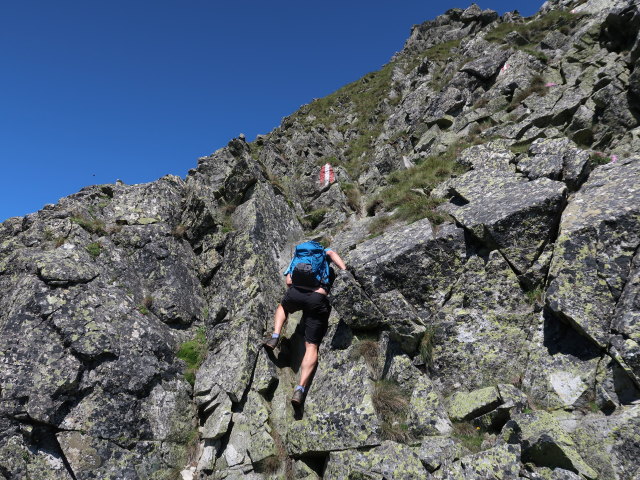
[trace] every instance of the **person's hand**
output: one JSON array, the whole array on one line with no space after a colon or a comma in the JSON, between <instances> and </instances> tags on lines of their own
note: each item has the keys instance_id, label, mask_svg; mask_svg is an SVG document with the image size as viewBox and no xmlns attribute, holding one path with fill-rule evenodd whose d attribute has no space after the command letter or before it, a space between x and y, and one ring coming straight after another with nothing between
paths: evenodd
<instances>
[{"instance_id":1,"label":"person's hand","mask_svg":"<svg viewBox=\"0 0 640 480\"><path fill-rule=\"evenodd\" d=\"M291 275L287 275L286 278L286 284L287 286L291 286L292 284Z\"/></svg>"}]
</instances>

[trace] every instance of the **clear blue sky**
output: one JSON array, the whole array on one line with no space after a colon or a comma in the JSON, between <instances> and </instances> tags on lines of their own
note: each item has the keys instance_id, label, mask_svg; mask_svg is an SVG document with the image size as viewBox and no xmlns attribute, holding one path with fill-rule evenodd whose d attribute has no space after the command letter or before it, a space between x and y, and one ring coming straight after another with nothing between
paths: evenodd
<instances>
[{"instance_id":1,"label":"clear blue sky","mask_svg":"<svg viewBox=\"0 0 640 480\"><path fill-rule=\"evenodd\" d=\"M282 118L314 98L323 96L381 66L403 45L413 24L428 20L452 7L467 7L468 3L455 2L353 0L310 2L291 1L137 0L4 0L0 7L0 167L0 220L35 211L87 185L122 180L126 183L149 182L169 173L183 176L196 165L196 158L215 151L243 131L249 140L276 127ZM480 2L481 8L492 8L501 13L515 8L528 17L542 5L542 0L521 2L495 1Z\"/></svg>"}]
</instances>

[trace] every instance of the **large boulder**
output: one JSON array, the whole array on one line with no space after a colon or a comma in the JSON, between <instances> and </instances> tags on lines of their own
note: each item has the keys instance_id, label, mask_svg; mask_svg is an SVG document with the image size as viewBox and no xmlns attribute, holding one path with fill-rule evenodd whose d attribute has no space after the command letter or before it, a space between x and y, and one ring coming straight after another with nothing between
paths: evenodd
<instances>
[{"instance_id":1,"label":"large boulder","mask_svg":"<svg viewBox=\"0 0 640 480\"><path fill-rule=\"evenodd\" d=\"M524 272L533 264L543 248L552 238L565 201L566 188L563 183L542 178L529 182L510 182L501 189L458 208L450 212L455 219L477 239L492 248L498 248L513 267L519 272Z\"/></svg>"},{"instance_id":2,"label":"large boulder","mask_svg":"<svg viewBox=\"0 0 640 480\"><path fill-rule=\"evenodd\" d=\"M640 389L640 253L636 253L629 276L615 308L611 329L614 334L611 340L612 350L615 356Z\"/></svg>"},{"instance_id":3,"label":"large boulder","mask_svg":"<svg viewBox=\"0 0 640 480\"><path fill-rule=\"evenodd\" d=\"M347 257L347 263L353 269L354 275L367 294L374 300L382 294L395 290L402 294L419 312L433 312L443 303L464 261L465 255L465 248L463 231L451 225L442 226L436 233L427 218L359 244ZM385 301L376 302L379 308L384 308Z\"/></svg>"},{"instance_id":4,"label":"large boulder","mask_svg":"<svg viewBox=\"0 0 640 480\"><path fill-rule=\"evenodd\" d=\"M517 277L498 251L493 251L486 265L482 257L472 256L467 263L463 272L456 283L446 304L430 321L430 327L435 334L431 343L433 348L431 369L433 379L446 397L461 388L472 390L501 383L519 383L526 366L528 340L536 322L535 315L519 285Z\"/></svg>"},{"instance_id":5,"label":"large boulder","mask_svg":"<svg viewBox=\"0 0 640 480\"><path fill-rule=\"evenodd\" d=\"M563 213L549 274L549 284L546 295L546 305L555 313L603 348L608 344L610 337L610 328L615 312L616 305L629 278L633 258L640 243L640 191L637 187L640 176L640 160L630 159L597 168L582 188L571 200Z\"/></svg>"}]
</instances>

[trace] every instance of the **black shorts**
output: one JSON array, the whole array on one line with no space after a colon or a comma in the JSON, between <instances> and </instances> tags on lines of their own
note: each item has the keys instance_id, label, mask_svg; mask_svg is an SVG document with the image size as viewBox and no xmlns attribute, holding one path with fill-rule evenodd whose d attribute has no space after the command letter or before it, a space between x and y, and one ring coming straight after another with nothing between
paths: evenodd
<instances>
[{"instance_id":1,"label":"black shorts","mask_svg":"<svg viewBox=\"0 0 640 480\"><path fill-rule=\"evenodd\" d=\"M281 302L286 313L293 313L302 309L303 313L301 323L304 323L304 336L306 342L319 345L327 331L328 327L328 321L331 311L331 307L328 299L326 295L292 286L286 292Z\"/></svg>"}]
</instances>

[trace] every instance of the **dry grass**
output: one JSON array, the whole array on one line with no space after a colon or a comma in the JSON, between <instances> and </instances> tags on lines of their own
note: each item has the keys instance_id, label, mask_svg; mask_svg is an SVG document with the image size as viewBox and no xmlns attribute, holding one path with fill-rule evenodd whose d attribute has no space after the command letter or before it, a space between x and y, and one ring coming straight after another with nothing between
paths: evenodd
<instances>
[{"instance_id":1,"label":"dry grass","mask_svg":"<svg viewBox=\"0 0 640 480\"><path fill-rule=\"evenodd\" d=\"M366 364L375 372L379 367L379 346L377 341L369 339L365 339L357 342L354 348L353 353L356 358L363 358Z\"/></svg>"},{"instance_id":2,"label":"dry grass","mask_svg":"<svg viewBox=\"0 0 640 480\"><path fill-rule=\"evenodd\" d=\"M419 353L420 357L424 364L428 367L432 365L433 361L433 350L435 343L435 339L437 331L436 327L432 325L429 325L423 335L419 345Z\"/></svg>"},{"instance_id":3,"label":"dry grass","mask_svg":"<svg viewBox=\"0 0 640 480\"><path fill-rule=\"evenodd\" d=\"M70 220L73 223L77 224L85 230L92 234L103 235L106 233L105 225L104 222L94 217L89 218L83 215L78 214L71 217Z\"/></svg>"},{"instance_id":4,"label":"dry grass","mask_svg":"<svg viewBox=\"0 0 640 480\"><path fill-rule=\"evenodd\" d=\"M389 380L380 380L375 382L374 391L372 399L375 410L381 422L381 435L383 439L406 443L411 439L406 422L406 418L408 413L409 400L405 394L397 383Z\"/></svg>"},{"instance_id":5,"label":"dry grass","mask_svg":"<svg viewBox=\"0 0 640 480\"><path fill-rule=\"evenodd\" d=\"M361 194L359 189L357 185L352 183L342 183L341 187L347 199L347 204L355 213L360 213L361 209Z\"/></svg>"}]
</instances>

